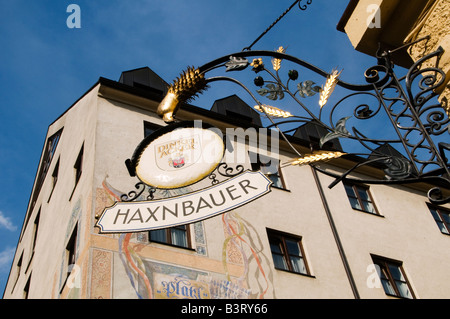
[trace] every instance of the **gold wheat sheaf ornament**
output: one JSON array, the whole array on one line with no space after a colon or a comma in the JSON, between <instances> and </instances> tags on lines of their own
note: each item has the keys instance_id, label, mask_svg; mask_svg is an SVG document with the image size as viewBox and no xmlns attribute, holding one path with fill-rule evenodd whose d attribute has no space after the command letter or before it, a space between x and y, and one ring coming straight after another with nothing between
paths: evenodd
<instances>
[{"instance_id":1,"label":"gold wheat sheaf ornament","mask_svg":"<svg viewBox=\"0 0 450 319\"><path fill-rule=\"evenodd\" d=\"M276 107L264 104L262 105L256 105L255 104L254 109L262 113L275 117L287 118L293 116L292 114L286 111L284 111Z\"/></svg>"},{"instance_id":2,"label":"gold wheat sheaf ornament","mask_svg":"<svg viewBox=\"0 0 450 319\"><path fill-rule=\"evenodd\" d=\"M183 71L181 75L170 85L166 95L159 105L157 110L157 114L162 117L165 122L174 122L174 117L181 103L187 102L195 97L208 87L203 74L199 70L189 66L186 71Z\"/></svg>"},{"instance_id":3,"label":"gold wheat sheaf ornament","mask_svg":"<svg viewBox=\"0 0 450 319\"><path fill-rule=\"evenodd\" d=\"M273 68L276 72L277 71L281 68L281 62L282 60L277 58L273 58L272 61ZM276 52L281 53L285 53L286 49L281 46L276 50Z\"/></svg>"},{"instance_id":4,"label":"gold wheat sheaf ornament","mask_svg":"<svg viewBox=\"0 0 450 319\"><path fill-rule=\"evenodd\" d=\"M342 71L337 71L339 70L334 69L330 75L328 75L327 80L324 86L322 88L319 103L320 108L322 108L327 102L329 98L334 90L337 83L339 77Z\"/></svg>"},{"instance_id":5,"label":"gold wheat sheaf ornament","mask_svg":"<svg viewBox=\"0 0 450 319\"><path fill-rule=\"evenodd\" d=\"M317 151L310 154L308 154L300 158L298 158L294 160L287 163L287 165L294 165L292 166L298 165L300 166L313 163L320 161L324 161L341 157L342 156L347 154L342 152L336 151Z\"/></svg>"}]
</instances>

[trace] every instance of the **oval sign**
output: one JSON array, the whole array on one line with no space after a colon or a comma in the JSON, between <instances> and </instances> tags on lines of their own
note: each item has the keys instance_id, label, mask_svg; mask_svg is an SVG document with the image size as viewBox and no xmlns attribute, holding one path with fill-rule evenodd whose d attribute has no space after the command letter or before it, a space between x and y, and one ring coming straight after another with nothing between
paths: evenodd
<instances>
[{"instance_id":1,"label":"oval sign","mask_svg":"<svg viewBox=\"0 0 450 319\"><path fill-rule=\"evenodd\" d=\"M199 181L209 175L217 166L222 160L225 150L222 134L219 129L200 121L191 122L189 121L169 125L156 131L143 140L136 150L134 156L135 172L138 178L144 183L158 188L169 189L183 187Z\"/></svg>"}]
</instances>

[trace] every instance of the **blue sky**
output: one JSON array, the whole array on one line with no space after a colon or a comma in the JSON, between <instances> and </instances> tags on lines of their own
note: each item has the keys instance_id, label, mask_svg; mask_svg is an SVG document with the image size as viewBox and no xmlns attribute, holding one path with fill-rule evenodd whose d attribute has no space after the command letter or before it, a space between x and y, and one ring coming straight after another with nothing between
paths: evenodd
<instances>
[{"instance_id":1,"label":"blue sky","mask_svg":"<svg viewBox=\"0 0 450 319\"><path fill-rule=\"evenodd\" d=\"M0 105L1 111L0 158L0 294L2 295L26 210L48 126L101 77L118 80L122 71L148 66L169 83L188 66L200 66L209 61L244 49L285 10L292 4L293 0L226 0L132 0L34 0L1 0L0 18ZM275 50L281 45L288 48L286 53L299 57L327 71L337 67L345 70L341 77L346 82L363 83L363 71L374 64L377 60L354 50L346 35L336 30L336 26L347 5L347 0L314 0L305 12L295 7L252 49L259 50ZM81 12L81 28L71 29L67 27L66 21L70 14L65 11L71 3L79 5ZM192 103L209 109L213 100L234 93L212 90L204 98Z\"/></svg>"}]
</instances>

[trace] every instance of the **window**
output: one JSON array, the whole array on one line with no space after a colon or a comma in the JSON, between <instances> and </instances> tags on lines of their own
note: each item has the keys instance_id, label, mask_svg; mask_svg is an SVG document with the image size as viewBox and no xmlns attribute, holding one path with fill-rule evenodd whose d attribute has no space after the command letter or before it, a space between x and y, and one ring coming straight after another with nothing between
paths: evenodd
<instances>
[{"instance_id":1,"label":"window","mask_svg":"<svg viewBox=\"0 0 450 319\"><path fill-rule=\"evenodd\" d=\"M144 137L146 137L148 136L160 128L162 127L158 125L150 122L146 122L145 120L144 125Z\"/></svg>"},{"instance_id":2,"label":"window","mask_svg":"<svg viewBox=\"0 0 450 319\"><path fill-rule=\"evenodd\" d=\"M31 278L31 273L27 281L23 291L23 299L28 299L29 295L30 284Z\"/></svg>"},{"instance_id":3,"label":"window","mask_svg":"<svg viewBox=\"0 0 450 319\"><path fill-rule=\"evenodd\" d=\"M42 161L42 163L39 169L38 176L36 180L36 184L31 203L31 207L30 211L32 211L36 202L37 198L39 194L52 160L56 151L57 146L59 142L63 129L60 129L59 131L50 137L48 139L44 147Z\"/></svg>"},{"instance_id":4,"label":"window","mask_svg":"<svg viewBox=\"0 0 450 319\"><path fill-rule=\"evenodd\" d=\"M32 256L34 255L36 244L38 232L39 226L40 217L41 209L39 209L39 210L36 217L34 223L33 234L32 241L33 239L32 246Z\"/></svg>"},{"instance_id":5,"label":"window","mask_svg":"<svg viewBox=\"0 0 450 319\"><path fill-rule=\"evenodd\" d=\"M23 251L16 265L16 276L12 290L13 291L14 291L15 287L20 276L21 271L22 269L23 253Z\"/></svg>"},{"instance_id":6,"label":"window","mask_svg":"<svg viewBox=\"0 0 450 319\"><path fill-rule=\"evenodd\" d=\"M78 228L76 225L66 246L66 272L67 274L62 289L65 286L72 270L76 262L77 252L77 232Z\"/></svg>"},{"instance_id":7,"label":"window","mask_svg":"<svg viewBox=\"0 0 450 319\"><path fill-rule=\"evenodd\" d=\"M52 195L58 179L59 166L60 160L58 157L58 160L53 171L52 176L52 188L48 201L49 202Z\"/></svg>"},{"instance_id":8,"label":"window","mask_svg":"<svg viewBox=\"0 0 450 319\"><path fill-rule=\"evenodd\" d=\"M432 215L437 225L442 233L450 235L450 211L436 206L429 205L429 208Z\"/></svg>"},{"instance_id":9,"label":"window","mask_svg":"<svg viewBox=\"0 0 450 319\"><path fill-rule=\"evenodd\" d=\"M35 219L33 233L33 241L32 246L33 252L34 252L36 244L37 237L39 226L40 216L41 210L40 208Z\"/></svg>"},{"instance_id":10,"label":"window","mask_svg":"<svg viewBox=\"0 0 450 319\"><path fill-rule=\"evenodd\" d=\"M75 184L76 186L81 176L82 172L83 155L84 151L84 143L80 151L74 166L75 172Z\"/></svg>"},{"instance_id":11,"label":"window","mask_svg":"<svg viewBox=\"0 0 450 319\"><path fill-rule=\"evenodd\" d=\"M293 235L286 234L276 231L267 229L267 232L275 268L278 269L306 275L310 275L309 269L304 256L304 252L301 243L301 238Z\"/></svg>"},{"instance_id":12,"label":"window","mask_svg":"<svg viewBox=\"0 0 450 319\"><path fill-rule=\"evenodd\" d=\"M404 272L402 267L402 263L398 261L389 260L381 257L372 256L373 262L377 267L377 271L380 277L381 283L386 294L392 296L411 299L415 298L412 292L412 290Z\"/></svg>"},{"instance_id":13,"label":"window","mask_svg":"<svg viewBox=\"0 0 450 319\"><path fill-rule=\"evenodd\" d=\"M79 153L77 157L76 161L74 165L75 175L75 183L74 188L71 195L69 200L71 200L71 199L79 181L81 177L82 171L83 162L84 148L84 144L83 144Z\"/></svg>"},{"instance_id":14,"label":"window","mask_svg":"<svg viewBox=\"0 0 450 319\"><path fill-rule=\"evenodd\" d=\"M165 229L155 230L149 232L149 240L155 242L167 244L179 247L191 248L190 237L190 231L188 225L181 225Z\"/></svg>"},{"instance_id":15,"label":"window","mask_svg":"<svg viewBox=\"0 0 450 319\"><path fill-rule=\"evenodd\" d=\"M77 232L77 228L76 226L72 233L71 237L69 240L66 248L68 260L68 265L72 265L75 264L76 258L76 252Z\"/></svg>"},{"instance_id":16,"label":"window","mask_svg":"<svg viewBox=\"0 0 450 319\"><path fill-rule=\"evenodd\" d=\"M345 188L348 198L353 209L359 210L365 212L373 214L378 215L378 213L373 203L371 196L369 192L369 188L367 186L352 184L344 183Z\"/></svg>"},{"instance_id":17,"label":"window","mask_svg":"<svg viewBox=\"0 0 450 319\"><path fill-rule=\"evenodd\" d=\"M285 184L281 173L281 169L279 165L279 160L263 155L250 152L249 153L251 165L253 171L260 171L273 182L272 186L275 187L285 189Z\"/></svg>"}]
</instances>

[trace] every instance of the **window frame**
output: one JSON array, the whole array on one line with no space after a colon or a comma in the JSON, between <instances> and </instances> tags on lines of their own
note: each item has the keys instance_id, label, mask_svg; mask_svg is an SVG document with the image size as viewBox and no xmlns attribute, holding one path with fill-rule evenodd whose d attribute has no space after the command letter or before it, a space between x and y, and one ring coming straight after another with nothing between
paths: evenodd
<instances>
[{"instance_id":1,"label":"window frame","mask_svg":"<svg viewBox=\"0 0 450 319\"><path fill-rule=\"evenodd\" d=\"M31 246L31 252L32 256L34 255L36 247L37 239L39 228L40 219L41 213L41 208L39 208L38 212L35 218L33 229L32 241Z\"/></svg>"},{"instance_id":2,"label":"window frame","mask_svg":"<svg viewBox=\"0 0 450 319\"><path fill-rule=\"evenodd\" d=\"M83 169L84 153L84 143L83 143L77 156L77 158L74 165L75 181L74 187L69 199L69 201L71 200L79 182L80 181Z\"/></svg>"},{"instance_id":3,"label":"window frame","mask_svg":"<svg viewBox=\"0 0 450 319\"><path fill-rule=\"evenodd\" d=\"M186 225L180 225L158 230L152 230L148 231L148 241L154 243L162 244L167 245L174 247L186 249L190 250L194 250L192 246L191 235L190 225L188 224ZM181 230L180 227L184 227L184 234L186 241L187 246L178 245L173 243L172 240L172 231L179 230ZM153 231L165 231L165 235L166 241L156 240L157 239L152 239L152 235L151 235Z\"/></svg>"},{"instance_id":4,"label":"window frame","mask_svg":"<svg viewBox=\"0 0 450 319\"><path fill-rule=\"evenodd\" d=\"M248 154L252 171L261 171L268 179L272 181L272 183L271 187L278 189L284 190L288 191L286 183L281 169L280 160L266 155L263 155L253 151L248 151ZM272 160L277 161L276 165L277 169L277 173L275 174L266 174L262 171L261 167L270 167L270 165L265 164L260 161L260 156L262 156L267 157L271 161L268 163L272 163ZM275 176L279 179L281 186L278 186L274 184L270 176ZM252 160L256 158L256 163Z\"/></svg>"},{"instance_id":5,"label":"window frame","mask_svg":"<svg viewBox=\"0 0 450 319\"><path fill-rule=\"evenodd\" d=\"M23 299L29 299L29 292L30 288L31 276L32 275L31 272L24 287L23 292Z\"/></svg>"},{"instance_id":6,"label":"window frame","mask_svg":"<svg viewBox=\"0 0 450 319\"><path fill-rule=\"evenodd\" d=\"M14 290L20 277L22 269L23 263L23 258L24 252L23 250L16 264L16 273L13 287L12 288L11 293L15 291Z\"/></svg>"},{"instance_id":7,"label":"window frame","mask_svg":"<svg viewBox=\"0 0 450 319\"><path fill-rule=\"evenodd\" d=\"M59 169L60 163L60 159L59 157L55 165L52 175L52 189L51 191L47 202L51 202L50 201L51 198L57 183L58 179Z\"/></svg>"},{"instance_id":8,"label":"window frame","mask_svg":"<svg viewBox=\"0 0 450 319\"><path fill-rule=\"evenodd\" d=\"M304 276L313 277L309 264L306 258L305 251L302 242L302 237L272 229L266 228L270 252L271 250L273 264L275 269L287 272ZM300 257L303 262L306 272L306 273L295 271L294 267L291 260L290 256ZM287 246L286 241L293 241L297 243L299 251L301 255L296 255L290 254ZM288 269L277 267L273 257L274 253L282 257ZM278 241L281 245L281 253L275 252L272 250L272 246L274 239Z\"/></svg>"},{"instance_id":9,"label":"window frame","mask_svg":"<svg viewBox=\"0 0 450 319\"><path fill-rule=\"evenodd\" d=\"M78 240L78 223L76 223L73 229L70 237L65 247L65 258L64 262L65 262L64 270L66 274L65 278L60 290L60 294L62 293L67 284L67 282L71 274L73 267L71 267L71 265L75 265L76 263L78 252L77 248Z\"/></svg>"},{"instance_id":10,"label":"window frame","mask_svg":"<svg viewBox=\"0 0 450 319\"><path fill-rule=\"evenodd\" d=\"M371 255L374 264L380 267L378 274L381 284L383 280L381 277L381 273L383 273L393 290L395 294L390 293L385 289L383 283L382 286L384 291L386 295L403 299L416 299L415 295L409 280L403 268L403 262L395 260L375 255ZM404 283L407 287L410 294L411 294L411 298L406 297L402 295L397 285L397 281ZM392 271L390 270L390 266L396 267L400 272L404 279L405 280L396 280L392 274Z\"/></svg>"},{"instance_id":11,"label":"window frame","mask_svg":"<svg viewBox=\"0 0 450 319\"><path fill-rule=\"evenodd\" d=\"M379 212L374 200L374 199L370 191L370 187L366 185L363 184L353 183L345 181L344 183L343 181L344 190L346 194L352 209L373 215L378 216L382 216ZM347 186L352 188L352 192L356 195L351 197L357 200L358 204L361 208L354 207L350 199L350 197L347 191ZM359 190L363 190L367 195L369 201L364 200L360 197ZM371 204L373 208L373 212L364 209L365 206L364 203L367 202Z\"/></svg>"},{"instance_id":12,"label":"window frame","mask_svg":"<svg viewBox=\"0 0 450 319\"><path fill-rule=\"evenodd\" d=\"M445 214L449 216L449 221L450 219L450 211L449 209L428 203L427 204L428 208L441 233L445 235L449 235L450 237L450 223L446 223L448 222L443 218L442 214ZM441 228L432 211L433 210L437 213L440 220L439 222L444 226L447 232L443 232Z\"/></svg>"},{"instance_id":13,"label":"window frame","mask_svg":"<svg viewBox=\"0 0 450 319\"><path fill-rule=\"evenodd\" d=\"M84 142L81 148L77 157L77 159L74 165L75 173L75 188L78 183L81 177L83 169L84 150Z\"/></svg>"},{"instance_id":14,"label":"window frame","mask_svg":"<svg viewBox=\"0 0 450 319\"><path fill-rule=\"evenodd\" d=\"M78 225L76 225L66 246L67 260L67 265L69 266L75 264L77 255L77 250L76 248L78 236Z\"/></svg>"},{"instance_id":15,"label":"window frame","mask_svg":"<svg viewBox=\"0 0 450 319\"><path fill-rule=\"evenodd\" d=\"M152 122L145 121L142 123L144 123L143 127L144 131L144 138L150 135L154 132L161 128L162 128L162 126ZM150 131L152 132L149 132Z\"/></svg>"},{"instance_id":16,"label":"window frame","mask_svg":"<svg viewBox=\"0 0 450 319\"><path fill-rule=\"evenodd\" d=\"M41 208L43 207L39 207L39 209L34 220L32 233L30 247L30 255L27 266L25 270L25 273L27 273L30 267L34 257L36 248L37 239L39 230L39 226L41 213Z\"/></svg>"},{"instance_id":17,"label":"window frame","mask_svg":"<svg viewBox=\"0 0 450 319\"><path fill-rule=\"evenodd\" d=\"M64 128L62 128L48 138L46 142L43 150L42 161L40 167L38 168L38 172L31 200L30 211L31 212L36 204L38 198L45 179L50 167L52 161L55 155L58 146L61 139L62 133Z\"/></svg>"}]
</instances>

